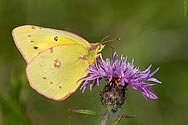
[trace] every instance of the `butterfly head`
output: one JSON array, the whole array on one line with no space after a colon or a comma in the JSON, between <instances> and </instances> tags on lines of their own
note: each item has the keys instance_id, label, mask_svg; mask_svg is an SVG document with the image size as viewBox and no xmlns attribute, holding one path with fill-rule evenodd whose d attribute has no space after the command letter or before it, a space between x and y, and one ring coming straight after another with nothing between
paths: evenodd
<instances>
[{"instance_id":1,"label":"butterfly head","mask_svg":"<svg viewBox=\"0 0 188 125\"><path fill-rule=\"evenodd\" d=\"M98 44L96 47L97 54L98 53L100 53L102 51L105 46L104 44Z\"/></svg>"},{"instance_id":2,"label":"butterfly head","mask_svg":"<svg viewBox=\"0 0 188 125\"><path fill-rule=\"evenodd\" d=\"M89 62L92 63L94 62L95 58L97 58L99 54L103 49L105 45L97 43L91 43L90 46L91 44L89 51L89 55L88 59L89 57Z\"/></svg>"},{"instance_id":3,"label":"butterfly head","mask_svg":"<svg viewBox=\"0 0 188 125\"><path fill-rule=\"evenodd\" d=\"M119 42L120 38L116 39L115 39L104 41L104 38L101 42L97 43L93 43L89 45L91 45L89 50L90 52L89 51L90 54L88 58L88 59L90 63L94 63L95 59L99 56L101 51L102 51L105 46L105 43L117 41L118 40Z\"/></svg>"}]
</instances>

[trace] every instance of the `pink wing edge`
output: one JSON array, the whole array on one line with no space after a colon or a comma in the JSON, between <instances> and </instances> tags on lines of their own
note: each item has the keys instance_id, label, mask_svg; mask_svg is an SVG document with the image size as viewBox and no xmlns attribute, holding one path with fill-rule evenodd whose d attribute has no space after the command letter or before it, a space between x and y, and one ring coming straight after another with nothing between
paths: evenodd
<instances>
[{"instance_id":1,"label":"pink wing edge","mask_svg":"<svg viewBox=\"0 0 188 125\"><path fill-rule=\"evenodd\" d=\"M28 59L26 57L23 52L18 45L15 38L14 31L16 29L15 27L12 31L13 40L16 46L24 58L27 64L29 63Z\"/></svg>"}]
</instances>

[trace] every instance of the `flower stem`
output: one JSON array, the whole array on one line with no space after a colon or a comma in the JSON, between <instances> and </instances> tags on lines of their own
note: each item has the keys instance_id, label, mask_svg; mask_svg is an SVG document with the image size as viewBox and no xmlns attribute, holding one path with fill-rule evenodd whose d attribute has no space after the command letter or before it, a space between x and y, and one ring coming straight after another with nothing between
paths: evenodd
<instances>
[{"instance_id":1,"label":"flower stem","mask_svg":"<svg viewBox=\"0 0 188 125\"><path fill-rule=\"evenodd\" d=\"M109 111L107 109L104 114L103 113L102 118L101 125L106 125L107 120L109 115Z\"/></svg>"}]
</instances>

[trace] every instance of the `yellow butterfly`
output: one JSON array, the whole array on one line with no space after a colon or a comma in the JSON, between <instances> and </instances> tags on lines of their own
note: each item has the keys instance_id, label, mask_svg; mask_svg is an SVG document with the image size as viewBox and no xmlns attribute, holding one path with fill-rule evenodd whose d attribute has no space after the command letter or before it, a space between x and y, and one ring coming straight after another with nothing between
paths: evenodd
<instances>
[{"instance_id":1,"label":"yellow butterfly","mask_svg":"<svg viewBox=\"0 0 188 125\"><path fill-rule=\"evenodd\" d=\"M104 48L104 42L96 43L90 43L76 34L70 32L59 30L30 25L23 25L25 26L20 26L16 28L12 31L13 38L17 47L23 56L27 63L26 73L30 84L32 88L36 90L39 93L51 99L58 100L63 100L70 96L74 92L75 92L82 82L80 79L87 75L86 71L89 67L89 64L94 62L96 58L102 50Z\"/></svg>"}]
</instances>

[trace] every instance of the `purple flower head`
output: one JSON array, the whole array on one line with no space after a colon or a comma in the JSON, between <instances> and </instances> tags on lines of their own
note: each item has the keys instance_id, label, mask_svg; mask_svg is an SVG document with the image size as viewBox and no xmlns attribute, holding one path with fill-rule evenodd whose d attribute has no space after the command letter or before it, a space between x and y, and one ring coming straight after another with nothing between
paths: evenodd
<instances>
[{"instance_id":1,"label":"purple flower head","mask_svg":"<svg viewBox=\"0 0 188 125\"><path fill-rule=\"evenodd\" d=\"M150 81L158 83L162 83L160 81L155 78L151 77L159 70L159 68L152 72L150 72L151 64L146 70L142 71L138 68L140 67L135 67L134 64L134 59L130 64L122 55L118 61L118 55L115 53L114 53L111 61L108 58L105 60L102 59L102 57L94 64L90 64L88 71L87 69L88 76L82 79L83 80L83 84L81 87L82 92L84 92L87 86L90 85L90 91L96 85L100 85L100 80L104 78L105 79L106 79L108 83L115 83L125 87L129 85L132 89L137 90L139 90L145 98L156 99L158 98L157 95L152 92L149 87L152 86L157 85L155 84L148 84L144 82L149 81Z\"/></svg>"}]
</instances>

